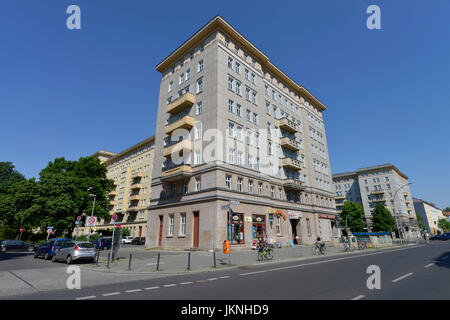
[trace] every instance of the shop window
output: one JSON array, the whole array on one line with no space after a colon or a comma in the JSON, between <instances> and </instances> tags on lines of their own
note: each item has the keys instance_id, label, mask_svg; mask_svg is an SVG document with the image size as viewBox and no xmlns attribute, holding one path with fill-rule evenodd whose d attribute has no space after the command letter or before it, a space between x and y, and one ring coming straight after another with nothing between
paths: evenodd
<instances>
[{"instance_id":1,"label":"shop window","mask_svg":"<svg viewBox=\"0 0 450 320\"><path fill-rule=\"evenodd\" d=\"M228 211L228 223L227 221L228 238L233 245L239 244L243 244L245 243L244 238L244 217L243 213L232 213L231 218L230 220L230 214ZM230 230L231 232L231 241L230 238ZM230 222L231 224L231 229L230 226Z\"/></svg>"}]
</instances>

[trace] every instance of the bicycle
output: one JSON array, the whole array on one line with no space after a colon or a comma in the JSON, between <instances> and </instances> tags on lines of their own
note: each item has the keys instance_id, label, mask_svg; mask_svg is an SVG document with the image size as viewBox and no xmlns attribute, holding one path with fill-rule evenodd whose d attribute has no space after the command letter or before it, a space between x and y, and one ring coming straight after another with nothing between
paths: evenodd
<instances>
[{"instance_id":1,"label":"bicycle","mask_svg":"<svg viewBox=\"0 0 450 320\"><path fill-rule=\"evenodd\" d=\"M361 250L369 248L369 244L368 244L367 240L360 240L356 241L358 242L358 249Z\"/></svg>"},{"instance_id":2,"label":"bicycle","mask_svg":"<svg viewBox=\"0 0 450 320\"><path fill-rule=\"evenodd\" d=\"M346 252L353 251L353 247L351 245L349 241L344 241L344 251Z\"/></svg>"},{"instance_id":3,"label":"bicycle","mask_svg":"<svg viewBox=\"0 0 450 320\"><path fill-rule=\"evenodd\" d=\"M268 260L272 260L273 258L273 250L270 246L266 245L261 251L258 251L257 256L257 260L259 261Z\"/></svg>"},{"instance_id":4,"label":"bicycle","mask_svg":"<svg viewBox=\"0 0 450 320\"><path fill-rule=\"evenodd\" d=\"M313 256L314 255L318 255L319 253L321 254L325 254L326 250L325 244L322 244L318 242L317 241L312 249Z\"/></svg>"}]
</instances>

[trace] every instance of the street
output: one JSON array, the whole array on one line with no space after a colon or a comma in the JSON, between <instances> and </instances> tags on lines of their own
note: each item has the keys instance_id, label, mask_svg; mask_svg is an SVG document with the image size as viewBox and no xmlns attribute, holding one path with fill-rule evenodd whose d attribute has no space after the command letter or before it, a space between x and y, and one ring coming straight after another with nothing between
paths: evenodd
<instances>
[{"instance_id":1,"label":"street","mask_svg":"<svg viewBox=\"0 0 450 320\"><path fill-rule=\"evenodd\" d=\"M138 280L83 287L79 290L62 290L44 291L23 295L4 297L8 299L75 299L80 300L103 299L184 299L188 300L223 299L273 300L328 299L360 300L371 299L395 300L412 299L450 299L450 242L433 242L429 244L414 245L403 247L395 247L384 250L301 259L294 261L246 266L241 266L225 270L168 276L148 279L144 277ZM372 265L380 266L381 275L381 289L369 290L366 284L369 276L366 269Z\"/></svg>"}]
</instances>

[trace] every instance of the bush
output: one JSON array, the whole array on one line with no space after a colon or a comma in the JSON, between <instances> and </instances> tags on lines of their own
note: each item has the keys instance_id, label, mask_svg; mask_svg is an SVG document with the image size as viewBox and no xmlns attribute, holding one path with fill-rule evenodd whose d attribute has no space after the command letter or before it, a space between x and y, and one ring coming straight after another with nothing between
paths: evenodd
<instances>
[{"instance_id":1,"label":"bush","mask_svg":"<svg viewBox=\"0 0 450 320\"><path fill-rule=\"evenodd\" d=\"M17 230L7 226L4 226L0 227L0 240L9 240L16 239L17 235L18 237L18 232Z\"/></svg>"}]
</instances>

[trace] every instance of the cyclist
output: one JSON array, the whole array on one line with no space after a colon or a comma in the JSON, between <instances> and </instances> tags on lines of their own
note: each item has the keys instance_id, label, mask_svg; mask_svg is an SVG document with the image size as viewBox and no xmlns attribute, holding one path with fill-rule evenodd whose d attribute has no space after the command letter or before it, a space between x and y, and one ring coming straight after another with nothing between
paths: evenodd
<instances>
[{"instance_id":1,"label":"cyclist","mask_svg":"<svg viewBox=\"0 0 450 320\"><path fill-rule=\"evenodd\" d=\"M262 252L266 246L267 245L266 241L263 240L263 238L260 238L258 244L257 249L258 247L258 252Z\"/></svg>"},{"instance_id":2,"label":"cyclist","mask_svg":"<svg viewBox=\"0 0 450 320\"><path fill-rule=\"evenodd\" d=\"M320 236L318 236L317 239L316 244L318 244L321 251L324 249L325 245L326 244L322 241L321 240Z\"/></svg>"}]
</instances>

